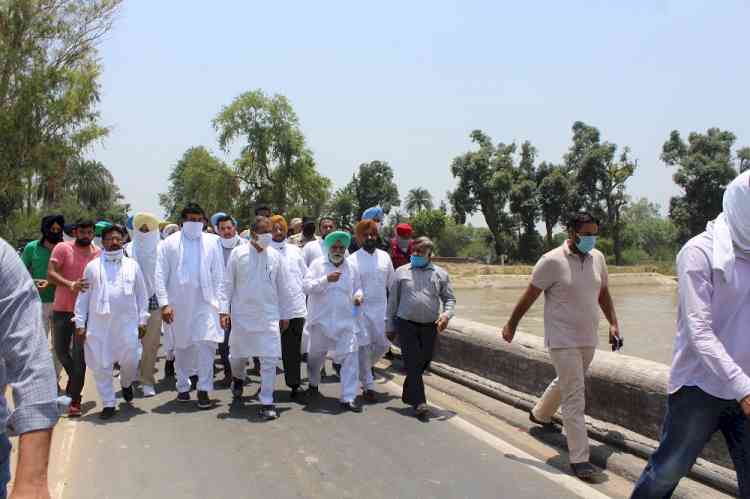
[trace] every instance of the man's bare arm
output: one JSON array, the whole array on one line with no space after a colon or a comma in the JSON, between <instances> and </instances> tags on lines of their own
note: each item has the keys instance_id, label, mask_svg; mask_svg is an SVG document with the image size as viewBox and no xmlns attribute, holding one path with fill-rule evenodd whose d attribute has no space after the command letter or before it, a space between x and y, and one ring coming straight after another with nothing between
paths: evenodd
<instances>
[{"instance_id":1,"label":"man's bare arm","mask_svg":"<svg viewBox=\"0 0 750 499\"><path fill-rule=\"evenodd\" d=\"M48 487L48 466L52 435L52 429L46 429L20 434L19 441L18 459L14 484L12 490L11 499L46 499L50 498Z\"/></svg>"}]
</instances>

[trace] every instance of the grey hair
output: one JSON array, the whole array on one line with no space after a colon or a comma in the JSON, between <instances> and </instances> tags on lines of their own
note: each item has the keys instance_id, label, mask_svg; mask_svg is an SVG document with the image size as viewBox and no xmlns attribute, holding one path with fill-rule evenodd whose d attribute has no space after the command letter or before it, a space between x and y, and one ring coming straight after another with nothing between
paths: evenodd
<instances>
[{"instance_id":1,"label":"grey hair","mask_svg":"<svg viewBox=\"0 0 750 499\"><path fill-rule=\"evenodd\" d=\"M413 247L414 249L419 248L423 248L428 249L431 255L434 250L434 244L432 240L427 237L423 236L414 240Z\"/></svg>"}]
</instances>

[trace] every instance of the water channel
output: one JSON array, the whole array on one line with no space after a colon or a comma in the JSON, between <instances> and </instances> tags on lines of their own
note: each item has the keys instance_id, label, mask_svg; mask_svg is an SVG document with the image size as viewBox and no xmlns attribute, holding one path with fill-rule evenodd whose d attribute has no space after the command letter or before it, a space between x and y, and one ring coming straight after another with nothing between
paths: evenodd
<instances>
[{"instance_id":1,"label":"water channel","mask_svg":"<svg viewBox=\"0 0 750 499\"><path fill-rule=\"evenodd\" d=\"M677 289L658 286L612 286L610 289L614 300L622 334L625 339L623 353L670 365L671 361L672 347L676 329ZM518 289L506 289L487 288L483 289L457 289L457 315L465 319L471 320L500 328L506 322L522 292ZM527 333L544 336L543 317L544 297L540 297L520 324L519 329ZM600 338L599 349L608 349L608 325L602 314L599 332Z\"/></svg>"}]
</instances>

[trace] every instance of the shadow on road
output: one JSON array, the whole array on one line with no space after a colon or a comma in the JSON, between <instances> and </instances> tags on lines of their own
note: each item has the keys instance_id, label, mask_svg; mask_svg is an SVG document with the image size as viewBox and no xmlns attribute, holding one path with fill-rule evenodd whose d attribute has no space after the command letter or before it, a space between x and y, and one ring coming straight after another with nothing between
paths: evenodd
<instances>
[{"instance_id":1,"label":"shadow on road","mask_svg":"<svg viewBox=\"0 0 750 499\"><path fill-rule=\"evenodd\" d=\"M179 402L174 398L154 408L151 412L156 414L192 413L205 411L205 410L198 408L197 401L194 396L191 401L187 403L183 403ZM218 399L211 399L212 407L208 410L212 410L223 405Z\"/></svg>"},{"instance_id":2,"label":"shadow on road","mask_svg":"<svg viewBox=\"0 0 750 499\"><path fill-rule=\"evenodd\" d=\"M103 420L99 418L101 411L93 412L82 417L81 420L82 421L96 425L109 425L128 422L133 418L137 416L146 415L147 411L128 403L121 402L114 416L108 420Z\"/></svg>"},{"instance_id":3,"label":"shadow on road","mask_svg":"<svg viewBox=\"0 0 750 499\"><path fill-rule=\"evenodd\" d=\"M255 403L247 405L240 401L233 401L228 407L228 412L220 412L216 417L220 420L230 420L234 419L238 420L242 420L254 423L264 423L271 422L263 419L259 414L263 404ZM276 411L280 419L285 412L292 410L288 407L282 407L276 406Z\"/></svg>"}]
</instances>

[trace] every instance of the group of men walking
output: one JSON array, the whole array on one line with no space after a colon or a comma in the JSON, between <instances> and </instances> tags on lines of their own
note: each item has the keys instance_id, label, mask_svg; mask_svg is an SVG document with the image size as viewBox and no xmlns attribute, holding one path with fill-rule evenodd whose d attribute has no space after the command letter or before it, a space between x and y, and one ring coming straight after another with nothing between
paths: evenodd
<instances>
[{"instance_id":1,"label":"group of men walking","mask_svg":"<svg viewBox=\"0 0 750 499\"><path fill-rule=\"evenodd\" d=\"M390 350L390 341L400 329L410 336L409 346L404 348L404 359L414 359L404 396L420 419L428 418L421 376L431 357L436 333L446 327L454 312L455 301L447 274L431 264L432 243L427 239L411 240L411 226L400 224L392 241L381 241L383 210L377 207L366 211L354 232L336 230L335 219L293 220L291 231L285 218L261 206L245 237L239 236L235 219L222 212L209 218L196 203L183 208L179 227L168 231L153 214L137 213L125 226L81 220L76 224L71 242L61 242L65 224L60 215L44 218L41 239L26 246L23 257L46 303L52 325L55 356L69 377L64 392L70 396L69 416L81 415L81 396L87 366L91 371L102 403L101 419L110 419L117 410L112 366L118 370L123 400L132 402L137 381L145 398L156 394L155 369L159 346L164 343L166 376L176 376L177 401L188 404L195 389L199 409L212 408L210 393L214 386L214 357L219 351L225 383L237 401L242 399L250 361L261 380L258 395L264 420L278 417L274 397L275 380L280 363L293 400L315 403L326 358L331 357L341 381L340 403L343 409L361 413L360 393L364 402L377 402L373 365ZM307 361L309 386L303 391L301 365ZM410 277L399 279L393 261L408 269Z\"/></svg>"}]
</instances>

